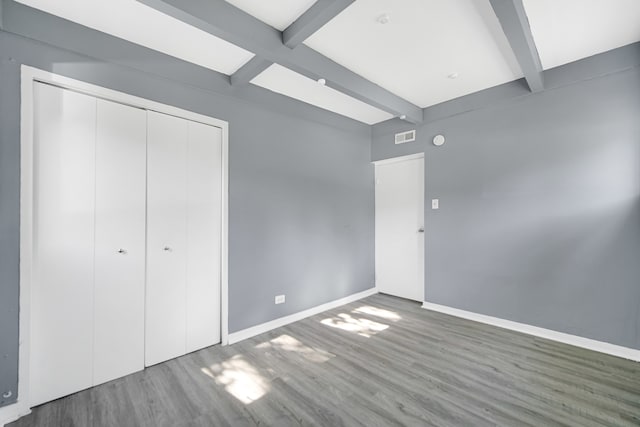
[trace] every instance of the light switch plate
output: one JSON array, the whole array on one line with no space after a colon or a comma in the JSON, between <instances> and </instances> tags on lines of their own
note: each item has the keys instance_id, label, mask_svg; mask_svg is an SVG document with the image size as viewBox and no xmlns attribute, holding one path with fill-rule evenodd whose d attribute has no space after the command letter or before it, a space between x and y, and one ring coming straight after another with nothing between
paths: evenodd
<instances>
[{"instance_id":1,"label":"light switch plate","mask_svg":"<svg viewBox=\"0 0 640 427\"><path fill-rule=\"evenodd\" d=\"M439 199L432 199L431 204L433 210L435 210L439 209Z\"/></svg>"},{"instance_id":2,"label":"light switch plate","mask_svg":"<svg viewBox=\"0 0 640 427\"><path fill-rule=\"evenodd\" d=\"M275 296L275 304L281 304L285 303L285 295L277 295L279 296Z\"/></svg>"}]
</instances>

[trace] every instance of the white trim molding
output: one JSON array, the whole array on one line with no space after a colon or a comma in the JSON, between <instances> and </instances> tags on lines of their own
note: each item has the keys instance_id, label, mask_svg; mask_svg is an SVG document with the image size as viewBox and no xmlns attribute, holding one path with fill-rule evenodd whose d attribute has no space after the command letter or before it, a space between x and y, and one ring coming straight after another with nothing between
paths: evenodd
<instances>
[{"instance_id":1,"label":"white trim molding","mask_svg":"<svg viewBox=\"0 0 640 427\"><path fill-rule=\"evenodd\" d=\"M517 322L463 310L428 302L423 302L422 308L432 311L438 312L498 327L530 335L555 341L574 346L622 358L638 362L640 362L640 350L625 347L556 331Z\"/></svg>"},{"instance_id":2,"label":"white trim molding","mask_svg":"<svg viewBox=\"0 0 640 427\"><path fill-rule=\"evenodd\" d=\"M286 316L264 323L236 332L229 334L229 344L234 344L244 340L300 320L343 305L359 300L378 293L376 287L336 300L305 310Z\"/></svg>"},{"instance_id":3,"label":"white trim molding","mask_svg":"<svg viewBox=\"0 0 640 427\"><path fill-rule=\"evenodd\" d=\"M382 165L395 163L404 161L424 158L424 152L418 152L418 153L407 155L396 157L384 159L374 161L370 162L376 165Z\"/></svg>"},{"instance_id":4,"label":"white trim molding","mask_svg":"<svg viewBox=\"0 0 640 427\"><path fill-rule=\"evenodd\" d=\"M19 402L0 408L0 427L4 427L5 425L17 420L22 417L27 415L31 413L29 406L24 404L20 401Z\"/></svg>"},{"instance_id":5,"label":"white trim molding","mask_svg":"<svg viewBox=\"0 0 640 427\"><path fill-rule=\"evenodd\" d=\"M20 294L18 399L16 403L0 408L0 426L30 413L29 402L30 316L33 228L32 214L33 210L33 121L34 101L33 92L34 82L41 82L93 96L147 110L154 111L217 127L222 130L222 190L223 198L222 205L221 290L221 343L225 346L228 342L228 181L229 129L228 122L189 111L55 74L28 66L21 65L21 166L20 213Z\"/></svg>"}]
</instances>

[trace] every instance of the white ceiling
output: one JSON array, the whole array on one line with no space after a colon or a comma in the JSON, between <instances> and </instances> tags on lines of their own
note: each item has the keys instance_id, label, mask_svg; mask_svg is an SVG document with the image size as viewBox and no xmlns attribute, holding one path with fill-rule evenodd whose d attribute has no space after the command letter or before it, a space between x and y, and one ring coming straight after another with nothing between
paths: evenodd
<instances>
[{"instance_id":1,"label":"white ceiling","mask_svg":"<svg viewBox=\"0 0 640 427\"><path fill-rule=\"evenodd\" d=\"M316 2L316 0L225 0L229 3L273 27L281 31L285 29Z\"/></svg>"},{"instance_id":2,"label":"white ceiling","mask_svg":"<svg viewBox=\"0 0 640 427\"><path fill-rule=\"evenodd\" d=\"M308 39L305 44L342 65L420 107L425 107L480 90L514 80L523 76L488 0L360 0L353 3L340 14ZM377 18L386 12L391 21L384 25L377 22ZM458 73L459 77L454 80L446 77L452 73Z\"/></svg>"},{"instance_id":3,"label":"white ceiling","mask_svg":"<svg viewBox=\"0 0 640 427\"><path fill-rule=\"evenodd\" d=\"M252 58L253 54L232 44L148 7L134 0L16 0L22 3L77 23L187 61L225 74L231 74Z\"/></svg>"},{"instance_id":4,"label":"white ceiling","mask_svg":"<svg viewBox=\"0 0 640 427\"><path fill-rule=\"evenodd\" d=\"M374 124L392 118L393 115L344 94L327 86L322 86L317 82L280 65L274 64L250 82L270 90L334 112L368 124Z\"/></svg>"},{"instance_id":5,"label":"white ceiling","mask_svg":"<svg viewBox=\"0 0 640 427\"><path fill-rule=\"evenodd\" d=\"M640 0L525 0L524 3L532 32L544 69L548 69L632 43L640 40Z\"/></svg>"}]
</instances>

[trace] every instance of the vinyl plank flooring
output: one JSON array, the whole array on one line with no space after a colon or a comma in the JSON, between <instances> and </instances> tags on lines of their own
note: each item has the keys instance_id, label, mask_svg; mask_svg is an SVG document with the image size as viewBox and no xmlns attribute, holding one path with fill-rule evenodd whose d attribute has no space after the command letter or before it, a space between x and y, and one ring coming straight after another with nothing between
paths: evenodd
<instances>
[{"instance_id":1,"label":"vinyl plank flooring","mask_svg":"<svg viewBox=\"0 0 640 427\"><path fill-rule=\"evenodd\" d=\"M115 426L224 426L537 426L640 426L640 364L587 350L422 309L418 303L384 295L374 295L230 346L207 348L111 382L40 406L10 426L73 426L92 427Z\"/></svg>"}]
</instances>

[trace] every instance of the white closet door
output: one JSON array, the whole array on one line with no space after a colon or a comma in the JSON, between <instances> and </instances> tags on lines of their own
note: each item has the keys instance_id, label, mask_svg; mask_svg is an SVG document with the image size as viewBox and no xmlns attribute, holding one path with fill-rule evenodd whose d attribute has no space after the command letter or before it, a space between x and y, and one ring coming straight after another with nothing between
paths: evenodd
<instances>
[{"instance_id":1,"label":"white closet door","mask_svg":"<svg viewBox=\"0 0 640 427\"><path fill-rule=\"evenodd\" d=\"M145 247L146 137L146 111L128 106L102 100L97 100L96 152L96 212L94 337L94 385L98 384L144 369Z\"/></svg>"},{"instance_id":2,"label":"white closet door","mask_svg":"<svg viewBox=\"0 0 640 427\"><path fill-rule=\"evenodd\" d=\"M187 266L187 329L186 351L191 352L220 342L220 290L222 178L221 174L222 154L222 129L194 122L188 122L188 133L187 232L188 249Z\"/></svg>"},{"instance_id":3,"label":"white closet door","mask_svg":"<svg viewBox=\"0 0 640 427\"><path fill-rule=\"evenodd\" d=\"M95 98L43 84L36 83L34 87L35 104L34 111L34 202L33 280L31 292L30 406L34 406L92 386L93 355L94 214L96 102Z\"/></svg>"},{"instance_id":4,"label":"white closet door","mask_svg":"<svg viewBox=\"0 0 640 427\"><path fill-rule=\"evenodd\" d=\"M186 226L187 218L187 132L188 122L183 119L148 111L147 231L147 271L145 364L149 366L184 354L186 346L186 262L187 240Z\"/></svg>"}]
</instances>

